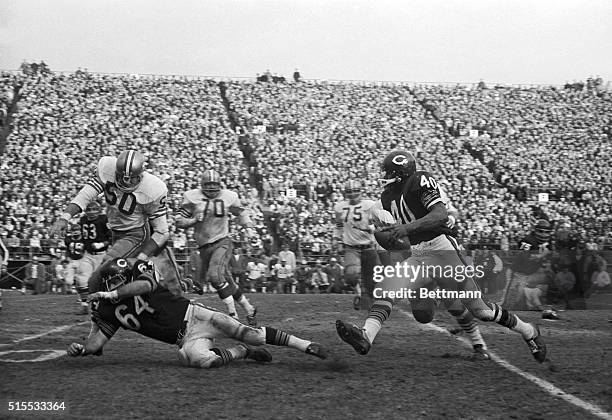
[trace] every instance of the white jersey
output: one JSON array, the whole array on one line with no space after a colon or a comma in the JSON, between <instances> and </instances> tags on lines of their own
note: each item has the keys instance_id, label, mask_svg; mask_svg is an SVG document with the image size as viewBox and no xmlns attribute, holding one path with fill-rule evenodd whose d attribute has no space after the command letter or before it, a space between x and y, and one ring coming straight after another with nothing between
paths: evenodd
<instances>
[{"instance_id":1,"label":"white jersey","mask_svg":"<svg viewBox=\"0 0 612 420\"><path fill-rule=\"evenodd\" d=\"M202 217L202 221L197 221L195 225L195 238L199 246L201 246L212 243L229 236L229 227L230 211L242 211L241 203L238 194L232 191L226 189L222 189L216 198L208 198L199 188L186 191L183 195L183 201L178 215L187 218Z\"/></svg>"},{"instance_id":2,"label":"white jersey","mask_svg":"<svg viewBox=\"0 0 612 420\"><path fill-rule=\"evenodd\" d=\"M283 265L279 263L277 263L274 267L276 274L279 279L290 278L293 274L293 270L291 266L287 265Z\"/></svg>"},{"instance_id":3,"label":"white jersey","mask_svg":"<svg viewBox=\"0 0 612 420\"><path fill-rule=\"evenodd\" d=\"M375 206L375 202L371 200L361 200L356 204L350 204L350 201L344 200L335 205L334 211L337 229L341 232L341 237L343 244L351 246L370 245L375 243L372 226L374 217Z\"/></svg>"},{"instance_id":4,"label":"white jersey","mask_svg":"<svg viewBox=\"0 0 612 420\"><path fill-rule=\"evenodd\" d=\"M101 158L98 164L96 175L87 183L99 193L104 193L107 206L106 207L109 228L113 230L124 231L140 228L150 221L160 217L167 217L166 200L168 191L165 183L155 176L147 172L143 173L142 180L135 190L128 192L120 191L117 187L115 179L117 157L106 156ZM74 203L85 209L84 204L73 199Z\"/></svg>"},{"instance_id":5,"label":"white jersey","mask_svg":"<svg viewBox=\"0 0 612 420\"><path fill-rule=\"evenodd\" d=\"M453 205L449 197L443 188L439 185L438 186L439 193L442 201L445 205L448 212L458 212L457 208Z\"/></svg>"}]
</instances>

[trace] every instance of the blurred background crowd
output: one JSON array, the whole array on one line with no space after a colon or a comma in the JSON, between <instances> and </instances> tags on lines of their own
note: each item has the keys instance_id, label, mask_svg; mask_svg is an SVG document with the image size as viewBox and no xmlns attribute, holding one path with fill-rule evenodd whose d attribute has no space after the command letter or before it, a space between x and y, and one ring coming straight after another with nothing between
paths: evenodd
<instances>
[{"instance_id":1,"label":"blurred background crowd","mask_svg":"<svg viewBox=\"0 0 612 420\"><path fill-rule=\"evenodd\" d=\"M283 245L297 257L294 271L302 260L313 270L338 256L333 238L332 205L342 198L344 183L351 178L362 181L364 198L376 198L379 191L379 164L386 153L395 148L414 150L420 168L431 172L461 213L460 236L472 248L498 251L499 256L514 249L537 219L547 218L554 226L553 240L570 249L601 254L612 249L612 98L599 77L560 86L427 85L303 80L298 71L290 78L272 76L268 71L255 81L157 76L96 74L80 69L72 73L54 73L44 64L23 64L21 71L0 73L0 174L0 234L13 259L47 255L62 259L61 241L49 236L49 228L66 203L91 175L99 158L129 148L141 150L148 158L148 168L168 184L172 246L188 272L194 243L191 231L174 228L172 212L179 208L182 192L198 185L203 168L219 170L227 188L238 191L256 224L250 229L232 227L234 240L249 262L265 264L262 273L273 273Z\"/></svg>"}]
</instances>

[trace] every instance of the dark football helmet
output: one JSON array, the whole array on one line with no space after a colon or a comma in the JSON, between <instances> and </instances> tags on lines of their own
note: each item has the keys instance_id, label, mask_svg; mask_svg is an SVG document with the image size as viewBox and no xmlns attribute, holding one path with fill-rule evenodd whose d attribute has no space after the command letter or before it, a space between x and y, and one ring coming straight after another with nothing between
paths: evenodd
<instances>
[{"instance_id":1,"label":"dark football helmet","mask_svg":"<svg viewBox=\"0 0 612 420\"><path fill-rule=\"evenodd\" d=\"M132 268L126 259L122 258L115 258L106 262L101 268L100 274L101 278L102 290L107 291L112 291L127 283L130 283L133 279Z\"/></svg>"},{"instance_id":2,"label":"dark football helmet","mask_svg":"<svg viewBox=\"0 0 612 420\"><path fill-rule=\"evenodd\" d=\"M95 220L100 214L101 210L101 207L99 203L95 201L93 201L88 204L85 210L85 213L88 220L91 221Z\"/></svg>"},{"instance_id":3,"label":"dark football helmet","mask_svg":"<svg viewBox=\"0 0 612 420\"><path fill-rule=\"evenodd\" d=\"M131 150L121 152L117 159L116 166L116 185L119 190L125 192L131 192L135 190L142 180L145 167L145 157L139 152Z\"/></svg>"},{"instance_id":4,"label":"dark football helmet","mask_svg":"<svg viewBox=\"0 0 612 420\"><path fill-rule=\"evenodd\" d=\"M416 171L416 159L410 152L401 150L396 150L389 153L384 159L381 165L382 178L379 180L382 186L385 187L389 186L395 183L401 182L413 175Z\"/></svg>"},{"instance_id":5,"label":"dark football helmet","mask_svg":"<svg viewBox=\"0 0 612 420\"><path fill-rule=\"evenodd\" d=\"M209 198L214 198L218 197L221 191L221 179L220 175L217 171L213 170L206 170L203 175L201 181L201 189L205 196Z\"/></svg>"},{"instance_id":6,"label":"dark football helmet","mask_svg":"<svg viewBox=\"0 0 612 420\"><path fill-rule=\"evenodd\" d=\"M549 241L552 235L553 231L551 223L547 220L543 219L539 219L536 223L533 230L535 235L539 242L544 243Z\"/></svg>"},{"instance_id":7,"label":"dark football helmet","mask_svg":"<svg viewBox=\"0 0 612 420\"><path fill-rule=\"evenodd\" d=\"M360 182L356 180L349 180L344 187L344 194L347 199L353 203L358 201L362 192L362 187Z\"/></svg>"}]
</instances>

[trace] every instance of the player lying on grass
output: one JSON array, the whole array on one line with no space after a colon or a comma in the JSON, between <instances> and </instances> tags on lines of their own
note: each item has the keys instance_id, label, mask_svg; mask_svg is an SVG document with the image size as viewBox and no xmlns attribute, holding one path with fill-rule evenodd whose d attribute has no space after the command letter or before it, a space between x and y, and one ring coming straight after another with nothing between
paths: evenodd
<instances>
[{"instance_id":1,"label":"player lying on grass","mask_svg":"<svg viewBox=\"0 0 612 420\"><path fill-rule=\"evenodd\" d=\"M92 312L92 330L84 343L72 343L67 350L69 356L101 355L104 346L120 327L132 330L151 338L179 346L179 359L183 365L203 368L220 367L236 359L251 359L264 362L270 362L272 357L266 349L249 347L267 344L291 347L322 359L326 359L326 350L320 345L270 327L253 328L245 325L225 314L171 293L159 283L157 274L153 263L141 260L115 258L105 263L101 268L102 290L89 296ZM222 348L214 346L214 339L219 337L234 338L242 343L228 348Z\"/></svg>"}]
</instances>

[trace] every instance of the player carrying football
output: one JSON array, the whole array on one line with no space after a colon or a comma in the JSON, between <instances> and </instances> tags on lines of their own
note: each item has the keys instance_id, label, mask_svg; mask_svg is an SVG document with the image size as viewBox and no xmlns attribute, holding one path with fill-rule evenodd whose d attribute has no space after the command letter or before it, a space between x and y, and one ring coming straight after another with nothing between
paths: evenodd
<instances>
[{"instance_id":1,"label":"player carrying football","mask_svg":"<svg viewBox=\"0 0 612 420\"><path fill-rule=\"evenodd\" d=\"M384 158L382 165L384 189L381 195L382 206L391 213L399 223L395 226L383 228L382 231L390 234L391 242L409 241L412 246L412 255L404 261L408 266L451 267L461 267L465 270L465 264L452 229L447 226L448 216L446 207L440 196L439 189L436 181L428 172L416 170L416 161L412 154L406 151L393 151ZM527 343L534 358L539 362L546 361L546 349L537 326L523 321L517 316L494 303L486 302L481 298L476 297L468 299L445 301L448 310L462 324L474 324L473 317L486 321L493 321L521 334ZM337 331L341 339L350 344L359 354L367 354L382 325L390 315L394 303L393 299L376 299L362 329L339 319L336 324ZM473 277L455 277L452 273L457 270L442 270L436 276L435 280L438 286L449 291L479 291ZM427 284L428 279L421 270L415 277L404 277L396 276L383 281L383 285L399 290L403 288L417 290ZM412 309L418 308L419 301Z\"/></svg>"},{"instance_id":2,"label":"player carrying football","mask_svg":"<svg viewBox=\"0 0 612 420\"><path fill-rule=\"evenodd\" d=\"M291 347L322 359L326 359L326 351L321 345L297 337L271 327L252 328L225 314L171 293L159 283L155 267L151 261L114 258L105 263L101 268L102 290L89 296L92 306L92 328L89 336L84 343L71 343L67 351L69 356L101 355L103 347L119 328L129 329L147 337L178 346L179 359L183 365L202 368L213 368L225 365L236 359L250 359L269 363L273 357L265 349L249 347L267 344ZM221 337L237 339L241 344L227 348L216 347L213 340Z\"/></svg>"},{"instance_id":3,"label":"player carrying football","mask_svg":"<svg viewBox=\"0 0 612 420\"><path fill-rule=\"evenodd\" d=\"M179 273L172 252L166 245L169 235L166 204L167 188L164 182L145 170L145 158L140 152L129 150L120 153L118 157L106 156L100 159L95 173L68 205L63 213L53 226L52 233L63 234L70 219L81 212L101 193L105 194L108 225L111 230L111 244L103 260L119 257L137 257L141 259L152 259L160 269L163 283L172 293L180 294ZM99 290L100 284L99 271L95 270L89 279L88 285L90 293Z\"/></svg>"},{"instance_id":4,"label":"player carrying football","mask_svg":"<svg viewBox=\"0 0 612 420\"><path fill-rule=\"evenodd\" d=\"M251 222L247 212L242 206L237 193L221 188L221 179L219 173L214 170L206 170L202 176L201 187L186 191L183 195L183 201L176 220L176 225L180 228L195 227L195 237L198 244L202 263L201 273L204 277L195 281L200 291L207 280L217 292L219 297L225 304L230 316L237 318L234 300L246 310L248 325L256 326L256 310L242 293L233 280L229 266L229 262L232 255L233 245L230 237L229 224L230 213L239 217L239 222L243 225L249 225Z\"/></svg>"}]
</instances>

